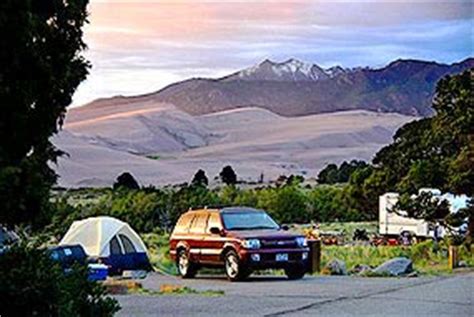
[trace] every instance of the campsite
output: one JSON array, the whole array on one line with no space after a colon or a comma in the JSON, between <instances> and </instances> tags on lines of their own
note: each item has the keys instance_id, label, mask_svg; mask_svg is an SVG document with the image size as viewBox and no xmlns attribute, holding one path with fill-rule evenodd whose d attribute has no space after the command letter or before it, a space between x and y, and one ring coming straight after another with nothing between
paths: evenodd
<instances>
[{"instance_id":1,"label":"campsite","mask_svg":"<svg viewBox=\"0 0 474 317\"><path fill-rule=\"evenodd\" d=\"M0 317L227 316L413 316L474 317L474 109L473 2L465 0L442 1L182 0L0 0Z\"/></svg>"}]
</instances>

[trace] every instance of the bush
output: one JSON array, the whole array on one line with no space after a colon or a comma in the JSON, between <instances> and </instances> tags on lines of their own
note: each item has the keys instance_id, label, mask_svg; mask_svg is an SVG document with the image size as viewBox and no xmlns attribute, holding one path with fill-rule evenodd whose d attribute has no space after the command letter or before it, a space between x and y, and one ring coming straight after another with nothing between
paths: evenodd
<instances>
[{"instance_id":1,"label":"bush","mask_svg":"<svg viewBox=\"0 0 474 317\"><path fill-rule=\"evenodd\" d=\"M87 267L77 266L69 273L65 274L59 265L52 260L44 250L40 250L21 244L12 248L0 256L0 274L1 278L0 289L0 296L2 303L0 307L0 316L98 316L102 317L113 316L120 308L116 300L110 297L106 296L104 288L98 284L87 280Z\"/></svg>"},{"instance_id":2,"label":"bush","mask_svg":"<svg viewBox=\"0 0 474 317\"><path fill-rule=\"evenodd\" d=\"M299 223L307 222L307 198L305 192L297 186L293 185L286 185L280 188L272 188L260 190L258 196L258 203L257 207L265 210L269 212L271 216L281 223L290 223L294 222Z\"/></svg>"}]
</instances>

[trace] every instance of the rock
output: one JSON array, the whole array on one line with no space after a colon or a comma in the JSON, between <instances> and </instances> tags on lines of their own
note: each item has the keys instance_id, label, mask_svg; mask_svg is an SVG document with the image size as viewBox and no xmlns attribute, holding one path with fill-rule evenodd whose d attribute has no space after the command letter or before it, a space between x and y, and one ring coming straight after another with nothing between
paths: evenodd
<instances>
[{"instance_id":1,"label":"rock","mask_svg":"<svg viewBox=\"0 0 474 317\"><path fill-rule=\"evenodd\" d=\"M351 271L351 274L360 275L362 275L369 271L373 270L372 269L369 265L363 264L358 264L354 266Z\"/></svg>"},{"instance_id":2,"label":"rock","mask_svg":"<svg viewBox=\"0 0 474 317\"><path fill-rule=\"evenodd\" d=\"M331 275L347 275L347 271L345 262L341 260L337 259L335 259L331 261L326 265L326 271Z\"/></svg>"},{"instance_id":3,"label":"rock","mask_svg":"<svg viewBox=\"0 0 474 317\"><path fill-rule=\"evenodd\" d=\"M413 264L411 260L407 258L403 257L398 257L385 262L373 270L374 273L382 275L400 276L408 274L413 272Z\"/></svg>"}]
</instances>

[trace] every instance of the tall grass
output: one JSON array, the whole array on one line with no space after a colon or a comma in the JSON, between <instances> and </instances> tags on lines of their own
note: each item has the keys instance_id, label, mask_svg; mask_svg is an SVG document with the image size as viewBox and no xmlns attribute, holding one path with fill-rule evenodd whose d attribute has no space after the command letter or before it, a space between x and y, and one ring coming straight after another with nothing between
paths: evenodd
<instances>
[{"instance_id":1,"label":"tall grass","mask_svg":"<svg viewBox=\"0 0 474 317\"><path fill-rule=\"evenodd\" d=\"M169 235L163 234L150 233L141 235L142 238L148 249L149 253L150 261L153 267L159 271L166 274L177 275L177 269L175 264L170 257L169 252Z\"/></svg>"},{"instance_id":2,"label":"tall grass","mask_svg":"<svg viewBox=\"0 0 474 317\"><path fill-rule=\"evenodd\" d=\"M410 246L365 246L361 245L351 246L322 246L322 257L321 261L323 267L330 261L334 259L339 259L344 261L349 270L359 264L363 264L375 267L395 257L405 257L411 259L413 262L415 270L422 274L435 275L449 273L448 260L448 246L444 243L440 243L436 249L433 241L427 241ZM469 267L474 266L474 257L465 246L459 247L459 259L466 262Z\"/></svg>"}]
</instances>

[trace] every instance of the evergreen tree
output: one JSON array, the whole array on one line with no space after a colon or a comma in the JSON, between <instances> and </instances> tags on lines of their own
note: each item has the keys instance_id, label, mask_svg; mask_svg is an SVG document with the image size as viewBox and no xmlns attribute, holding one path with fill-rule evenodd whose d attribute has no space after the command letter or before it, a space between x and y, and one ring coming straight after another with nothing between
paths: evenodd
<instances>
[{"instance_id":1,"label":"evergreen tree","mask_svg":"<svg viewBox=\"0 0 474 317\"><path fill-rule=\"evenodd\" d=\"M138 183L132 175L128 172L125 172L118 176L113 186L114 189L125 188L135 190L141 189Z\"/></svg>"},{"instance_id":2,"label":"evergreen tree","mask_svg":"<svg viewBox=\"0 0 474 317\"><path fill-rule=\"evenodd\" d=\"M72 96L80 82L87 77L89 64L80 53L87 47L82 39L82 28L86 21L88 0L46 0L42 1L24 0L1 0L0 5L0 102L1 107L0 128L0 223L9 226L24 224L40 227L48 220L50 207L49 200L50 189L56 181L56 175L47 163L54 162L60 153L50 142L51 136L56 133L62 124L67 106L71 103Z\"/></svg>"},{"instance_id":3,"label":"evergreen tree","mask_svg":"<svg viewBox=\"0 0 474 317\"><path fill-rule=\"evenodd\" d=\"M199 169L194 176L192 181L192 185L205 186L205 188L208 184L208 179L205 172L201 169Z\"/></svg>"},{"instance_id":4,"label":"evergreen tree","mask_svg":"<svg viewBox=\"0 0 474 317\"><path fill-rule=\"evenodd\" d=\"M235 185L237 182L237 176L232 167L228 165L223 168L219 175L221 179L222 182L228 185Z\"/></svg>"}]
</instances>

